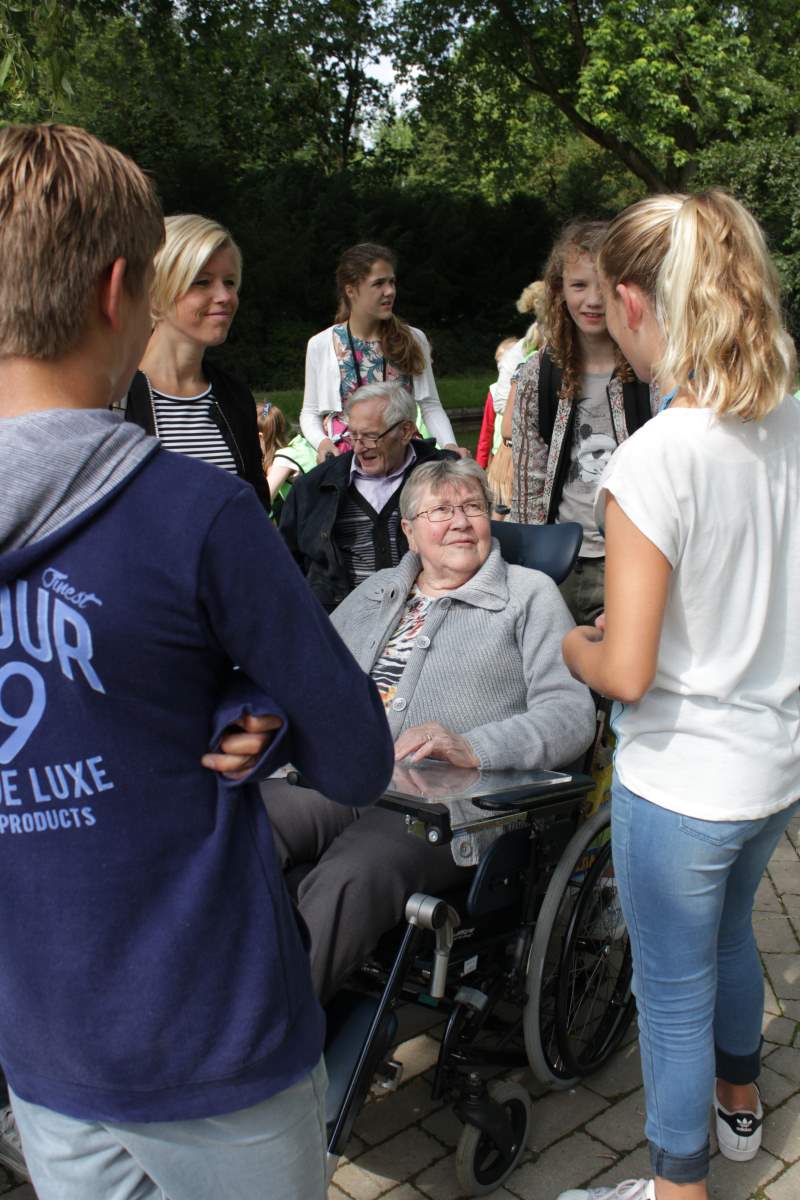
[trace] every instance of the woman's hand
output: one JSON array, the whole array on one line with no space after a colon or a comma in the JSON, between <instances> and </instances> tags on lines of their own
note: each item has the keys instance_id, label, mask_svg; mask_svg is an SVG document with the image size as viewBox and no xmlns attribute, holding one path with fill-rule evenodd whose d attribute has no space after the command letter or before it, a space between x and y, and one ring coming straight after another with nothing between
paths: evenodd
<instances>
[{"instance_id":1,"label":"woman's hand","mask_svg":"<svg viewBox=\"0 0 800 1200\"><path fill-rule=\"evenodd\" d=\"M448 443L443 448L454 452L458 454L460 458L468 458L472 457L471 453L468 448L460 446L455 443Z\"/></svg>"},{"instance_id":2,"label":"woman's hand","mask_svg":"<svg viewBox=\"0 0 800 1200\"><path fill-rule=\"evenodd\" d=\"M324 437L320 442L317 449L317 462L322 463L330 456L338 456L338 451L336 445L330 438Z\"/></svg>"},{"instance_id":3,"label":"woman's hand","mask_svg":"<svg viewBox=\"0 0 800 1200\"><path fill-rule=\"evenodd\" d=\"M255 766L272 740L274 731L279 730L283 722L279 717L272 715L245 715L237 725L229 727L222 735L219 752L205 754L201 760L203 766L224 775L229 780L238 781L244 778Z\"/></svg>"},{"instance_id":4,"label":"woman's hand","mask_svg":"<svg viewBox=\"0 0 800 1200\"><path fill-rule=\"evenodd\" d=\"M436 722L428 722L423 725L412 727L404 731L395 743L395 757L398 761L411 755L411 763L430 757L448 762L455 766L463 768L475 768L480 766L480 762L466 739Z\"/></svg>"}]
</instances>

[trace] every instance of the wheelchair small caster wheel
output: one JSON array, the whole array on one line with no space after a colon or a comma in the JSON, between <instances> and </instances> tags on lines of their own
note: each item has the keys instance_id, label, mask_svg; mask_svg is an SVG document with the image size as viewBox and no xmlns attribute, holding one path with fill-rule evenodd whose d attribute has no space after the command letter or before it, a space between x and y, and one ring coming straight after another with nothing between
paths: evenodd
<instances>
[{"instance_id":1,"label":"wheelchair small caster wheel","mask_svg":"<svg viewBox=\"0 0 800 1200\"><path fill-rule=\"evenodd\" d=\"M510 1147L506 1150L500 1149L488 1134L472 1125L464 1125L456 1152L455 1170L460 1188L466 1195L475 1196L489 1194L499 1187L516 1166L526 1147L531 1111L531 1098L526 1089L519 1084L503 1081L489 1086L489 1097L505 1110L511 1136Z\"/></svg>"}]
</instances>

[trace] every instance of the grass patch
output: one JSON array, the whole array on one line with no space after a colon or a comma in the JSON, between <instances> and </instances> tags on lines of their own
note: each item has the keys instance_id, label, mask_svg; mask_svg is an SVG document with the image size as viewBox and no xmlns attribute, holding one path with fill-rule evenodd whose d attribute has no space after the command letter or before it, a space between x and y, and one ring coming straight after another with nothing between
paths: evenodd
<instances>
[{"instance_id":1,"label":"grass patch","mask_svg":"<svg viewBox=\"0 0 800 1200\"><path fill-rule=\"evenodd\" d=\"M472 408L482 411L489 384L494 381L492 377L480 374L457 376L445 376L436 381L444 409L463 408ZM256 399L260 401L268 400L280 407L290 422L296 423L299 417L303 394L302 389L268 391L255 391Z\"/></svg>"}]
</instances>

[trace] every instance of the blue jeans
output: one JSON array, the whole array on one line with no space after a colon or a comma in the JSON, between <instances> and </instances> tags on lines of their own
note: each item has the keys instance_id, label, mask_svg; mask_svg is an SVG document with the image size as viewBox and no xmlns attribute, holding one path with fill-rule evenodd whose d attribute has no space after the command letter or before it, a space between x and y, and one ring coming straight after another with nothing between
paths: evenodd
<instances>
[{"instance_id":1,"label":"blue jeans","mask_svg":"<svg viewBox=\"0 0 800 1200\"><path fill-rule=\"evenodd\" d=\"M645 1131L649 1140L653 1174L679 1184L701 1181L708 1173L708 1130L715 1075L737 1085L754 1081L759 1073L764 980L752 930L752 905L758 882L796 806L759 820L728 822L685 817L658 806L628 790L615 775L612 793L612 836L614 865L632 948L647 1115Z\"/></svg>"},{"instance_id":2,"label":"blue jeans","mask_svg":"<svg viewBox=\"0 0 800 1200\"><path fill-rule=\"evenodd\" d=\"M112 1123L78 1120L10 1095L30 1175L40 1200L221 1200L323 1200L327 1193L326 1166L325 1094L327 1079L322 1058L312 1072L293 1085L255 1106L217 1117L153 1123Z\"/></svg>"}]
</instances>

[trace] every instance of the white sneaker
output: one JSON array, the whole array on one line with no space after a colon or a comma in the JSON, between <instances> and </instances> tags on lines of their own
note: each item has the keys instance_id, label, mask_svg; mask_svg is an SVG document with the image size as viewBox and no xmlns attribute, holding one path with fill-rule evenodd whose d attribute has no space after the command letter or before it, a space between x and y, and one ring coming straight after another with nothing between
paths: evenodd
<instances>
[{"instance_id":1,"label":"white sneaker","mask_svg":"<svg viewBox=\"0 0 800 1200\"><path fill-rule=\"evenodd\" d=\"M30 1179L23 1153L21 1140L12 1108L8 1106L0 1110L0 1162L19 1176L27 1180Z\"/></svg>"},{"instance_id":2,"label":"white sneaker","mask_svg":"<svg viewBox=\"0 0 800 1200\"><path fill-rule=\"evenodd\" d=\"M763 1109L757 1086L756 1089L757 1099L755 1111L748 1110L728 1111L715 1095L716 1132L721 1154L728 1159L739 1162L748 1161L755 1157L761 1145L762 1135Z\"/></svg>"},{"instance_id":3,"label":"white sneaker","mask_svg":"<svg viewBox=\"0 0 800 1200\"><path fill-rule=\"evenodd\" d=\"M584 1189L574 1189L561 1193L557 1200L656 1200L654 1180L626 1180L613 1188L604 1187Z\"/></svg>"},{"instance_id":4,"label":"white sneaker","mask_svg":"<svg viewBox=\"0 0 800 1200\"><path fill-rule=\"evenodd\" d=\"M656 1200L654 1180L626 1180L613 1188L604 1187L584 1189L573 1189L560 1194L557 1200Z\"/></svg>"}]
</instances>

